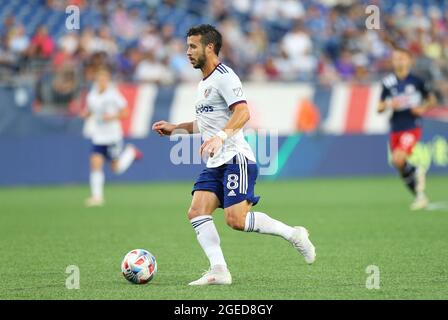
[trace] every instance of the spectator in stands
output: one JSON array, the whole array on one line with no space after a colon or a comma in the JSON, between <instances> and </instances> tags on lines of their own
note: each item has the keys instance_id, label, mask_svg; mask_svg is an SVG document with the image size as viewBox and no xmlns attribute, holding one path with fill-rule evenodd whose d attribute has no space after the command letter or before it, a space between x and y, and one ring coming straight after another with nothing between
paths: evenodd
<instances>
[{"instance_id":1,"label":"spectator in stands","mask_svg":"<svg viewBox=\"0 0 448 320\"><path fill-rule=\"evenodd\" d=\"M262 59L266 54L268 47L268 36L259 22L255 20L252 20L248 27L248 31L242 44L243 50L246 56L245 60L253 63Z\"/></svg>"},{"instance_id":2,"label":"spectator in stands","mask_svg":"<svg viewBox=\"0 0 448 320\"><path fill-rule=\"evenodd\" d=\"M104 52L110 57L115 56L118 52L118 48L117 44L115 40L112 36L109 27L104 25L100 28L98 32L94 37L91 44L91 48L93 52Z\"/></svg>"},{"instance_id":3,"label":"spectator in stands","mask_svg":"<svg viewBox=\"0 0 448 320\"><path fill-rule=\"evenodd\" d=\"M170 53L169 51L169 47L171 43L175 40L175 34L174 36L175 29L173 25L169 23L165 24L161 26L160 34L160 38L161 42L163 45L159 50L153 51L154 56L155 54L156 59L161 60L167 59Z\"/></svg>"},{"instance_id":4,"label":"spectator in stands","mask_svg":"<svg viewBox=\"0 0 448 320\"><path fill-rule=\"evenodd\" d=\"M74 55L75 53L78 49L80 44L80 40L78 34L74 32L69 32L71 33L67 33L60 38L58 42L58 44L61 50L62 50L70 55Z\"/></svg>"},{"instance_id":5,"label":"spectator in stands","mask_svg":"<svg viewBox=\"0 0 448 320\"><path fill-rule=\"evenodd\" d=\"M3 26L0 29L0 40L3 39L3 41L6 39L11 29L14 27L15 23L15 19L13 15L8 15L4 18L3 22Z\"/></svg>"},{"instance_id":6,"label":"spectator in stands","mask_svg":"<svg viewBox=\"0 0 448 320\"><path fill-rule=\"evenodd\" d=\"M36 33L31 40L31 44L29 48L29 55L34 58L46 59L50 59L51 56L54 52L55 48L53 38L48 34L48 30L46 26L42 24L38 29Z\"/></svg>"},{"instance_id":7,"label":"spectator in stands","mask_svg":"<svg viewBox=\"0 0 448 320\"><path fill-rule=\"evenodd\" d=\"M13 27L10 32L9 31L7 42L8 40L8 44L7 46L12 53L21 56L23 56L28 48L30 43L30 39L29 38L26 34L23 25L18 25L14 27Z\"/></svg>"},{"instance_id":8,"label":"spectator in stands","mask_svg":"<svg viewBox=\"0 0 448 320\"><path fill-rule=\"evenodd\" d=\"M143 30L144 24L140 17L138 10L134 9L128 11L124 8L122 4L119 4L117 8L110 18L110 24L112 31L114 35L128 43L136 40Z\"/></svg>"},{"instance_id":9,"label":"spectator in stands","mask_svg":"<svg viewBox=\"0 0 448 320\"><path fill-rule=\"evenodd\" d=\"M185 51L184 42L180 40L175 40L170 43L169 51L170 53L169 66L173 73L174 77L176 81L191 82L197 82L201 80L201 73L198 69L193 69L190 62L187 58Z\"/></svg>"},{"instance_id":10,"label":"spectator in stands","mask_svg":"<svg viewBox=\"0 0 448 320\"><path fill-rule=\"evenodd\" d=\"M210 0L209 3L209 14L213 17L215 21L220 22L229 18L230 16L228 5L229 4L225 1L219 0Z\"/></svg>"},{"instance_id":11,"label":"spectator in stands","mask_svg":"<svg viewBox=\"0 0 448 320\"><path fill-rule=\"evenodd\" d=\"M23 69L26 64L27 58L27 51L30 43L30 39L26 34L23 25L19 24L11 28L6 37L4 43L6 52L0 55L4 55L5 59L10 61L8 63L12 70L18 71Z\"/></svg>"},{"instance_id":12,"label":"spectator in stands","mask_svg":"<svg viewBox=\"0 0 448 320\"><path fill-rule=\"evenodd\" d=\"M10 6L0 6L0 16L5 17L0 26L0 63L6 72L39 71L51 60L56 69L67 61L74 61L77 69L83 71L88 83L97 62L101 60L114 64L119 78L127 80L147 77L136 71L140 63L140 70L149 67L140 56L152 53L155 62L149 62L150 69L156 70L155 82L160 81L157 70L168 69L166 80L172 78L169 74L174 74L176 81L190 81L185 68L184 51L179 45L179 40L184 41L184 32L187 25L202 20L218 26L224 37L220 58L245 79L300 80L325 82L324 77L334 78L333 72L346 81L378 80L389 68L390 42L409 48L416 58L416 67L419 71L428 73L442 88L447 81L448 51L446 36L448 32L448 6L442 1L430 1L436 6L418 5L391 4L383 0L374 1L381 9L381 30L365 30L365 4L359 1L309 0L233 0L229 1L213 0L202 0L179 2L175 0L92 1L80 0L46 0L39 3L38 14L26 23L26 28L20 27L24 15L10 15ZM85 18L80 35L75 36L45 23L48 17L72 4L80 7ZM45 22L34 35L27 30L32 24ZM92 25L92 16L98 17ZM50 26L51 35L47 30Z\"/></svg>"},{"instance_id":13,"label":"spectator in stands","mask_svg":"<svg viewBox=\"0 0 448 320\"><path fill-rule=\"evenodd\" d=\"M127 47L125 51L121 53L117 56L115 65L119 78L118 80L123 81L132 81L134 76L135 70L138 63L141 59L141 52L135 47Z\"/></svg>"},{"instance_id":14,"label":"spectator in stands","mask_svg":"<svg viewBox=\"0 0 448 320\"><path fill-rule=\"evenodd\" d=\"M339 81L340 81L340 78L338 73L336 69L329 56L328 56L324 54L320 58L317 69L318 83L323 86L330 86Z\"/></svg>"},{"instance_id":15,"label":"spectator in stands","mask_svg":"<svg viewBox=\"0 0 448 320\"><path fill-rule=\"evenodd\" d=\"M92 54L94 52L94 48L95 32L93 28L89 27L88 27L83 30L81 34L79 43L80 49L86 53L88 55Z\"/></svg>"},{"instance_id":16,"label":"spectator in stands","mask_svg":"<svg viewBox=\"0 0 448 320\"><path fill-rule=\"evenodd\" d=\"M296 21L304 18L305 11L303 6L301 2L298 0L283 0L279 6L278 8L279 18L282 19L294 20Z\"/></svg>"},{"instance_id":17,"label":"spectator in stands","mask_svg":"<svg viewBox=\"0 0 448 320\"><path fill-rule=\"evenodd\" d=\"M415 3L412 7L412 13L411 17L408 17L410 31L412 32L416 30L416 29L420 29L424 31L428 31L429 30L431 26L429 18L426 16L421 5Z\"/></svg>"},{"instance_id":18,"label":"spectator in stands","mask_svg":"<svg viewBox=\"0 0 448 320\"><path fill-rule=\"evenodd\" d=\"M154 24L150 23L145 28L142 35L140 37L138 45L139 49L144 52L152 51L155 52L159 50L160 50L163 45L162 41L158 33L157 27Z\"/></svg>"},{"instance_id":19,"label":"spectator in stands","mask_svg":"<svg viewBox=\"0 0 448 320\"><path fill-rule=\"evenodd\" d=\"M313 36L313 40L318 48L322 48L324 43L326 30L328 30L328 23L327 19L323 19L322 16L324 16L324 10L317 5L311 5L307 10L304 19L304 25L306 29L310 31Z\"/></svg>"},{"instance_id":20,"label":"spectator in stands","mask_svg":"<svg viewBox=\"0 0 448 320\"><path fill-rule=\"evenodd\" d=\"M254 1L253 10L253 15L257 18L268 21L272 22L277 20L278 16L279 7L281 4L279 1L275 0L256 0Z\"/></svg>"},{"instance_id":21,"label":"spectator in stands","mask_svg":"<svg viewBox=\"0 0 448 320\"><path fill-rule=\"evenodd\" d=\"M316 59L313 53L313 45L309 33L306 31L301 22L298 22L291 31L287 33L281 41L281 49L286 59L287 69L291 70L295 74L294 78L309 79L316 68Z\"/></svg>"},{"instance_id":22,"label":"spectator in stands","mask_svg":"<svg viewBox=\"0 0 448 320\"><path fill-rule=\"evenodd\" d=\"M68 71L75 73L77 67L77 63L75 55L79 49L79 37L76 33L72 32L66 34L59 39L58 44L58 50L53 56L52 62L52 66L55 72L70 72Z\"/></svg>"},{"instance_id":23,"label":"spectator in stands","mask_svg":"<svg viewBox=\"0 0 448 320\"><path fill-rule=\"evenodd\" d=\"M157 60L152 52L147 52L144 58L137 66L135 73L135 80L142 83L147 83L166 84L172 82L172 76L170 70L161 62Z\"/></svg>"},{"instance_id":24,"label":"spectator in stands","mask_svg":"<svg viewBox=\"0 0 448 320\"><path fill-rule=\"evenodd\" d=\"M337 61L335 66L340 78L345 81L349 80L353 78L355 74L356 68L353 62L353 56L348 50L344 50L341 54L340 58Z\"/></svg>"},{"instance_id":25,"label":"spectator in stands","mask_svg":"<svg viewBox=\"0 0 448 320\"><path fill-rule=\"evenodd\" d=\"M16 56L10 51L9 51L5 42L1 37L0 40L0 80L11 78L11 76L14 72L18 70L17 62L16 60Z\"/></svg>"},{"instance_id":26,"label":"spectator in stands","mask_svg":"<svg viewBox=\"0 0 448 320\"><path fill-rule=\"evenodd\" d=\"M250 0L232 0L231 7L232 5L232 9L244 18L246 18L249 16L252 4L252 1Z\"/></svg>"},{"instance_id":27,"label":"spectator in stands","mask_svg":"<svg viewBox=\"0 0 448 320\"><path fill-rule=\"evenodd\" d=\"M268 76L265 70L265 68L263 64L259 63L252 66L251 65L251 69L248 78L250 81L259 82L263 82L267 80L268 80Z\"/></svg>"},{"instance_id":28,"label":"spectator in stands","mask_svg":"<svg viewBox=\"0 0 448 320\"><path fill-rule=\"evenodd\" d=\"M267 79L272 80L279 80L280 78L280 72L277 67L274 61L275 60L270 57L268 57L265 63L264 68Z\"/></svg>"}]
</instances>

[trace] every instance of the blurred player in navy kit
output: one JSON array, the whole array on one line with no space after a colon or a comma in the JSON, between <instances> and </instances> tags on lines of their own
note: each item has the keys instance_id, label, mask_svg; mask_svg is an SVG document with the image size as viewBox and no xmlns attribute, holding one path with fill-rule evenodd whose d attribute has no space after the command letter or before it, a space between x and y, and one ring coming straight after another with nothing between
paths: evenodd
<instances>
[{"instance_id":1,"label":"blurred player in navy kit","mask_svg":"<svg viewBox=\"0 0 448 320\"><path fill-rule=\"evenodd\" d=\"M406 185L415 197L414 201L411 206L412 210L424 209L428 204L428 199L425 194L425 170L422 168L417 168L408 162L408 158L412 153L414 147L420 139L422 134L421 121L421 116L436 103L436 97L429 89L425 81L411 73L412 59L410 52L403 48L394 48L392 56L392 63L394 72L386 76L382 81L382 87L381 100L378 107L378 111L382 112L388 109L392 109L390 143L393 164L400 174Z\"/></svg>"}]
</instances>

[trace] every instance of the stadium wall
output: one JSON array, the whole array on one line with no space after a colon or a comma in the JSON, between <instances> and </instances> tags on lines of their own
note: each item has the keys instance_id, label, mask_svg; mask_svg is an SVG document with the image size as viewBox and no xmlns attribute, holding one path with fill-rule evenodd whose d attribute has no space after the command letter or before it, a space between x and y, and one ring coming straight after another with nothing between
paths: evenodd
<instances>
[{"instance_id":1,"label":"stadium wall","mask_svg":"<svg viewBox=\"0 0 448 320\"><path fill-rule=\"evenodd\" d=\"M387 117L379 117L373 111L378 93L378 86L359 86L339 85L332 88L321 88L308 85L272 85L249 84L246 91L253 114L249 128L262 128L268 133L278 136L278 151L270 150L267 137L252 130L247 130L247 139L256 151L264 179L290 179L310 177L359 176L396 174L388 162L387 133L388 128ZM0 186L21 185L86 183L88 179L90 143L84 135L88 135L88 128L79 119L63 116L49 116L32 112L33 90L29 88L2 87L0 93ZM180 137L174 141L152 134L149 129L152 122L159 119L169 119L173 121L186 121L193 117L195 93L193 86L167 87L159 88L152 86L127 86L124 92L127 98L132 95L132 115L123 126L127 135L127 141L134 143L144 152L145 158L122 176L115 176L108 171L108 180L128 182L193 180L204 166L195 158L196 150L200 144L198 137L191 139ZM431 174L448 174L448 123L443 121L444 113L436 119L425 119L423 141L416 148L412 160L427 167ZM192 146L187 153L180 154L176 152L181 144ZM172 157L184 160L182 164L173 164Z\"/></svg>"}]
</instances>

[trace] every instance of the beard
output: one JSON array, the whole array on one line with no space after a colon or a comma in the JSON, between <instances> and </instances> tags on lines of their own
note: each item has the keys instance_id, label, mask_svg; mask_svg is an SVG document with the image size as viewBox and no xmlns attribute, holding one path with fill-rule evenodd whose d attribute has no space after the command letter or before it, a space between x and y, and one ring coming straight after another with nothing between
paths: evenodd
<instances>
[{"instance_id":1,"label":"beard","mask_svg":"<svg viewBox=\"0 0 448 320\"><path fill-rule=\"evenodd\" d=\"M205 64L206 60L205 54L205 50L204 50L201 56L199 56L196 62L193 66L195 69L202 69Z\"/></svg>"}]
</instances>

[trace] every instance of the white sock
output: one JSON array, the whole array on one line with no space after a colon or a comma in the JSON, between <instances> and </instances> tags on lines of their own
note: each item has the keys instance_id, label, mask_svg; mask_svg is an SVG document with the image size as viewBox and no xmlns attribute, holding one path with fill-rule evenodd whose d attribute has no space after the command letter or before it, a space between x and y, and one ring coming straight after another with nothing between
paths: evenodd
<instances>
[{"instance_id":1,"label":"white sock","mask_svg":"<svg viewBox=\"0 0 448 320\"><path fill-rule=\"evenodd\" d=\"M198 241L208 258L212 269L221 268L227 269L227 267L220 244L220 239L219 235L215 226L211 215L201 215L190 220L191 223L196 232Z\"/></svg>"},{"instance_id":2,"label":"white sock","mask_svg":"<svg viewBox=\"0 0 448 320\"><path fill-rule=\"evenodd\" d=\"M136 154L134 147L130 145L127 145L125 149L121 154L118 160L118 167L116 172L114 173L119 174L121 174L125 172L130 166L133 162L135 160Z\"/></svg>"},{"instance_id":3,"label":"white sock","mask_svg":"<svg viewBox=\"0 0 448 320\"><path fill-rule=\"evenodd\" d=\"M263 234L268 234L280 236L289 241L295 231L294 228L283 223L270 217L266 214L262 212L255 212L251 211L247 213L246 218L244 231L249 232L255 232Z\"/></svg>"},{"instance_id":4,"label":"white sock","mask_svg":"<svg viewBox=\"0 0 448 320\"><path fill-rule=\"evenodd\" d=\"M103 171L101 170L97 170L99 171L91 171L90 174L90 182L91 194L93 198L99 199L103 199L103 194L104 180L105 180Z\"/></svg>"}]
</instances>

